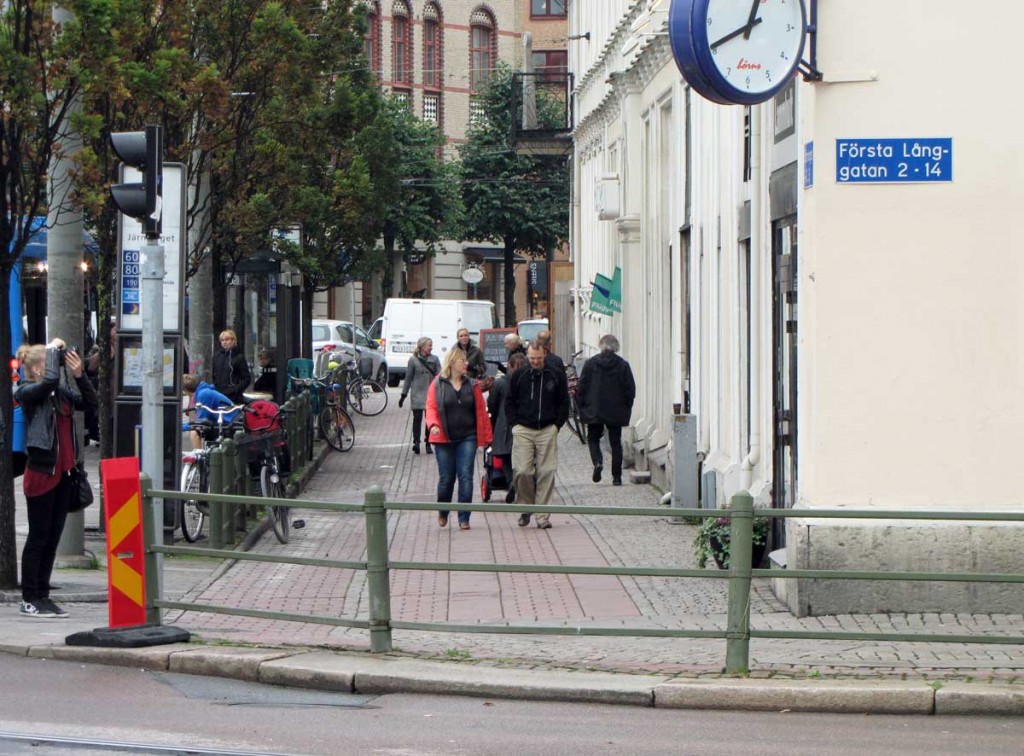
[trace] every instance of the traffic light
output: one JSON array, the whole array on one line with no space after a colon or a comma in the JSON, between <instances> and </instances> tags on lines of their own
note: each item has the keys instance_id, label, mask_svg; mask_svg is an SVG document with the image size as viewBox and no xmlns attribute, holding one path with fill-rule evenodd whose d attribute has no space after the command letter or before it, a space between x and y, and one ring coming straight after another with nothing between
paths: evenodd
<instances>
[{"instance_id":1,"label":"traffic light","mask_svg":"<svg viewBox=\"0 0 1024 756\"><path fill-rule=\"evenodd\" d=\"M158 239L161 229L162 193L162 127L158 125L147 125L144 131L110 133L111 147L125 165L138 169L142 175L142 183L125 183L112 185L110 189L112 199L122 213L143 223L143 231L148 239Z\"/></svg>"}]
</instances>

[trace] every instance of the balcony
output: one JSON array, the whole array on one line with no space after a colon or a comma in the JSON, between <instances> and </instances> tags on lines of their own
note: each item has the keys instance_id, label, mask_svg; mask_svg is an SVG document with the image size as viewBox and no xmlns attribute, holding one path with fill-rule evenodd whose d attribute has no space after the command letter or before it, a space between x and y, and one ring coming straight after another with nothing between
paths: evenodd
<instances>
[{"instance_id":1,"label":"balcony","mask_svg":"<svg viewBox=\"0 0 1024 756\"><path fill-rule=\"evenodd\" d=\"M526 155L568 155L572 149L572 133L573 129L572 100L573 74L565 72L544 71L529 73L514 73L512 80L512 97L511 142L516 153Z\"/></svg>"}]
</instances>

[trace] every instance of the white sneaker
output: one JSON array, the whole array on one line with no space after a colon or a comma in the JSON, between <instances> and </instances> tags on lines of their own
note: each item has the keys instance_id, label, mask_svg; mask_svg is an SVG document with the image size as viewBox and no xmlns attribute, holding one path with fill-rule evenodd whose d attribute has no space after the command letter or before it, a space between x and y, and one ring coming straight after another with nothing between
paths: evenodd
<instances>
[{"instance_id":1,"label":"white sneaker","mask_svg":"<svg viewBox=\"0 0 1024 756\"><path fill-rule=\"evenodd\" d=\"M21 615L34 618L56 618L58 615L51 610L41 601L27 602L29 601L22 601L20 609Z\"/></svg>"}]
</instances>

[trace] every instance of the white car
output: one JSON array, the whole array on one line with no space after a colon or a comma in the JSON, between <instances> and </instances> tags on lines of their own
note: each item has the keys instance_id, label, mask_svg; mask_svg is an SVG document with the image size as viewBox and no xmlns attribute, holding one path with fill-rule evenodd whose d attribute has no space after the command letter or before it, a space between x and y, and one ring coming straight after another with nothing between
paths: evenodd
<instances>
[{"instance_id":1,"label":"white car","mask_svg":"<svg viewBox=\"0 0 1024 756\"><path fill-rule=\"evenodd\" d=\"M548 329L549 321L546 319L532 319L520 321L517 325L517 330L518 334L525 344L535 340L540 332Z\"/></svg>"},{"instance_id":2,"label":"white car","mask_svg":"<svg viewBox=\"0 0 1024 756\"><path fill-rule=\"evenodd\" d=\"M319 356L325 349L345 355L345 362L352 359L368 357L372 360L372 370L370 376L383 383L387 382L388 370L383 351L375 340L370 338L362 328L347 321L329 320L312 320L313 359L315 365Z\"/></svg>"}]
</instances>

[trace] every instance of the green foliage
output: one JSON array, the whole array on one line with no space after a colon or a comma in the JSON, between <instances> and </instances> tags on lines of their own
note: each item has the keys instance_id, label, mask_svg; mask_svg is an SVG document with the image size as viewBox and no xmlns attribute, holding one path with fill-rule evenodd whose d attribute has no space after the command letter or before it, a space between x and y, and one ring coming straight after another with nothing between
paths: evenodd
<instances>
[{"instance_id":1,"label":"green foliage","mask_svg":"<svg viewBox=\"0 0 1024 756\"><path fill-rule=\"evenodd\" d=\"M728 569L729 563L731 518L725 517L708 517L703 519L694 537L693 546L698 567L704 568L710 559L720 565L722 569ZM756 545L766 544L769 531L769 519L764 517L754 518L753 524L752 543Z\"/></svg>"},{"instance_id":2,"label":"green foliage","mask_svg":"<svg viewBox=\"0 0 1024 756\"><path fill-rule=\"evenodd\" d=\"M467 131L467 143L461 147L462 198L465 209L463 225L465 238L502 244L506 250L506 267L515 251L539 258L556 249L568 240L570 195L568 163L563 157L516 155L511 143L512 91L512 72L505 64L499 64L479 96L480 115ZM561 106L547 99L543 89L538 89L538 121L540 125L550 125ZM505 272L506 289L512 284L513 292L506 291L505 326L514 321L514 281L509 270Z\"/></svg>"}]
</instances>

